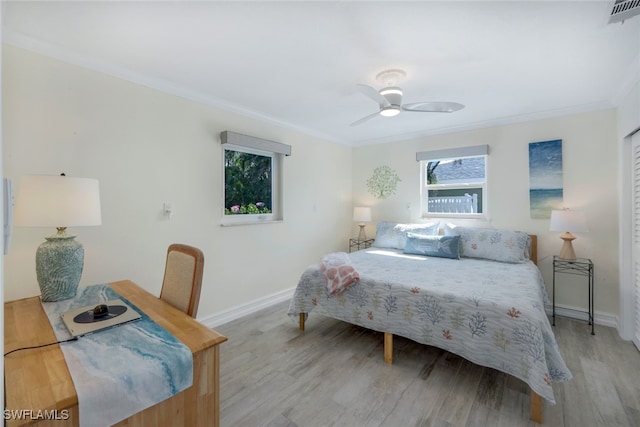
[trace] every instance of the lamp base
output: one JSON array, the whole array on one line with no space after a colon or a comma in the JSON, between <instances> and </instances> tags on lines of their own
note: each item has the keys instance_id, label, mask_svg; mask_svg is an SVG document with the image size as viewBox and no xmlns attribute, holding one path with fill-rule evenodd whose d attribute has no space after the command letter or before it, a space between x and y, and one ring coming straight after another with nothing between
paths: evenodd
<instances>
[{"instance_id":1,"label":"lamp base","mask_svg":"<svg viewBox=\"0 0 640 427\"><path fill-rule=\"evenodd\" d=\"M36 270L38 283L41 291L41 299L45 302L59 301L75 297L82 273L84 260L84 250L81 244L74 240L75 236L66 234L64 230L59 229L56 235L45 237L46 241L39 246L36 253Z\"/></svg>"},{"instance_id":2,"label":"lamp base","mask_svg":"<svg viewBox=\"0 0 640 427\"><path fill-rule=\"evenodd\" d=\"M560 237L564 242L559 255L559 258L563 260L576 261L576 255L571 242L577 238L572 234L568 232L564 232Z\"/></svg>"},{"instance_id":3,"label":"lamp base","mask_svg":"<svg viewBox=\"0 0 640 427\"><path fill-rule=\"evenodd\" d=\"M359 241L363 241L367 239L366 237L365 230L365 225L364 223L360 223L359 226L360 228L358 238Z\"/></svg>"}]
</instances>

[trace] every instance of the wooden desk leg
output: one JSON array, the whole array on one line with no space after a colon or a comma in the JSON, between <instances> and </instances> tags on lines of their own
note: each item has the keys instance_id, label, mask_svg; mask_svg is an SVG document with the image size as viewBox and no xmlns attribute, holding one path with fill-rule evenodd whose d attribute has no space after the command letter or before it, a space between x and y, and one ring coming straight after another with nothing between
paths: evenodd
<instances>
[{"instance_id":1,"label":"wooden desk leg","mask_svg":"<svg viewBox=\"0 0 640 427\"><path fill-rule=\"evenodd\" d=\"M393 334L391 333L385 332L384 335L384 359L385 363L390 364L394 363L393 362Z\"/></svg>"},{"instance_id":2,"label":"wooden desk leg","mask_svg":"<svg viewBox=\"0 0 640 427\"><path fill-rule=\"evenodd\" d=\"M530 419L537 423L542 424L543 420L543 404L541 396L536 393L532 390L530 390Z\"/></svg>"},{"instance_id":3,"label":"wooden desk leg","mask_svg":"<svg viewBox=\"0 0 640 427\"><path fill-rule=\"evenodd\" d=\"M213 422L215 427L219 427L220 423L220 405L219 407L220 399L220 390L219 386L220 370L220 347L215 345L214 350L215 350L213 363L216 378L215 379L213 387L215 398L213 403L214 409L213 408L214 413Z\"/></svg>"},{"instance_id":4,"label":"wooden desk leg","mask_svg":"<svg viewBox=\"0 0 640 427\"><path fill-rule=\"evenodd\" d=\"M302 331L306 330L305 329L305 325L306 313L299 313L299 329Z\"/></svg>"}]
</instances>

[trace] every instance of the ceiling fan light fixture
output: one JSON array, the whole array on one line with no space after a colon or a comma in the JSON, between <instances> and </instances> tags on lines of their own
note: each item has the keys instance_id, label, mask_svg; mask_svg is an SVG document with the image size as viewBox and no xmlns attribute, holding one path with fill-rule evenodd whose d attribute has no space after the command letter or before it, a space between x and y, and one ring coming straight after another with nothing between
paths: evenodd
<instances>
[{"instance_id":1,"label":"ceiling fan light fixture","mask_svg":"<svg viewBox=\"0 0 640 427\"><path fill-rule=\"evenodd\" d=\"M385 85L382 89L377 90L370 86L358 83L357 87L360 92L378 104L379 108L377 112L370 114L350 124L350 126L357 126L378 116L389 117L393 117L397 115L402 111L429 113L451 113L464 108L464 105L453 102L422 102L403 104L403 92L401 88L397 86L398 82L404 78L406 74L403 70L395 69L383 71L376 76L376 80Z\"/></svg>"},{"instance_id":2,"label":"ceiling fan light fixture","mask_svg":"<svg viewBox=\"0 0 640 427\"><path fill-rule=\"evenodd\" d=\"M389 86L391 87L386 87L380 90L379 93L391 106L397 106L399 110L402 103L403 92L401 88L393 86ZM381 104L381 108L388 107L388 106ZM394 113L391 115L395 115L398 113Z\"/></svg>"},{"instance_id":3,"label":"ceiling fan light fixture","mask_svg":"<svg viewBox=\"0 0 640 427\"><path fill-rule=\"evenodd\" d=\"M379 115L386 117L393 117L399 114L401 110L399 105L389 105L391 106L383 107L380 111Z\"/></svg>"},{"instance_id":4,"label":"ceiling fan light fixture","mask_svg":"<svg viewBox=\"0 0 640 427\"><path fill-rule=\"evenodd\" d=\"M384 96L391 95L398 95L402 96L403 95L403 91L398 87L389 87L381 89L379 93Z\"/></svg>"}]
</instances>

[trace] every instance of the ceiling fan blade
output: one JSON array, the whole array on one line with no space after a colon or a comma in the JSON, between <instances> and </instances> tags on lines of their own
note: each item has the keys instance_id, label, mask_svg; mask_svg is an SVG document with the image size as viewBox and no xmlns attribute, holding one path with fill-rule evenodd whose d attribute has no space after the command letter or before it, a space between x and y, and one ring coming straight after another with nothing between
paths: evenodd
<instances>
[{"instance_id":1,"label":"ceiling fan blade","mask_svg":"<svg viewBox=\"0 0 640 427\"><path fill-rule=\"evenodd\" d=\"M377 116L379 116L379 112L378 112L371 114L364 117L350 124L350 126L356 126L365 122Z\"/></svg>"},{"instance_id":2,"label":"ceiling fan blade","mask_svg":"<svg viewBox=\"0 0 640 427\"><path fill-rule=\"evenodd\" d=\"M371 87L366 85L361 84L357 84L358 90L363 94L379 104L381 108L384 107L391 105L386 98L381 95L378 91Z\"/></svg>"},{"instance_id":3,"label":"ceiling fan blade","mask_svg":"<svg viewBox=\"0 0 640 427\"><path fill-rule=\"evenodd\" d=\"M438 112L451 113L463 109L465 106L461 104L453 102L420 102L416 103L412 103L403 105L402 108L404 111L421 112Z\"/></svg>"}]
</instances>

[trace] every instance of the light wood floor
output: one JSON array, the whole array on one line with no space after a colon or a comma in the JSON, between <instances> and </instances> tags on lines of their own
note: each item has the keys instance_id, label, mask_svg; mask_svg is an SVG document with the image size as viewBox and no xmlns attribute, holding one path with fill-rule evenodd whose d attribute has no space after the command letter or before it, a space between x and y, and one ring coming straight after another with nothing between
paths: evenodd
<instances>
[{"instance_id":1,"label":"light wood floor","mask_svg":"<svg viewBox=\"0 0 640 427\"><path fill-rule=\"evenodd\" d=\"M408 426L501 426L510 427L539 425L529 421L529 399L527 386L520 381L492 369L480 367L450 353L398 337L394 338L394 365L386 365L383 360L383 334L318 315L310 315L304 332L299 332L297 319L291 319L285 314L289 303L282 303L252 315L215 328L230 339L221 346L221 425L246 427L383 426L401 427ZM640 426L640 354L631 343L621 340L614 329L596 325L596 336L591 336L587 323L559 317L554 328L564 359L575 377L569 382L553 385L557 405L544 404L544 425L557 427L622 426Z\"/></svg>"}]
</instances>

